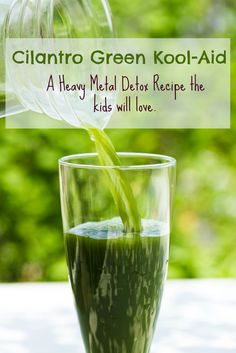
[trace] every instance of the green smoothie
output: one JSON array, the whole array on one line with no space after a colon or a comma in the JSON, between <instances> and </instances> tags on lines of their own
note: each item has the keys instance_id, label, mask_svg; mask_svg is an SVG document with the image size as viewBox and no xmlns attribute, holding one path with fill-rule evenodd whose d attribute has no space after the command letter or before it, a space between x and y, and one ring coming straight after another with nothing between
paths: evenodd
<instances>
[{"instance_id":1,"label":"green smoothie","mask_svg":"<svg viewBox=\"0 0 236 353\"><path fill-rule=\"evenodd\" d=\"M147 220L142 220L142 233L138 235L122 232L123 226L119 218L115 218L104 222L91 222L82 224L70 230L65 236L66 251L69 274L82 334L87 353L147 353L150 346L161 302L164 282L166 276L168 257L168 231L164 224L155 221Z\"/></svg>"}]
</instances>

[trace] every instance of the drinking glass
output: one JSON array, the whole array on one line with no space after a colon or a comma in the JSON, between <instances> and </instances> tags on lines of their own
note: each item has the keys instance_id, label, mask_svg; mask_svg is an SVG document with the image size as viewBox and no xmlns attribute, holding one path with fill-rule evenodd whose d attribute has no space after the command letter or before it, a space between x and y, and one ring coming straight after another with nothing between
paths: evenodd
<instances>
[{"instance_id":1,"label":"drinking glass","mask_svg":"<svg viewBox=\"0 0 236 353\"><path fill-rule=\"evenodd\" d=\"M135 153L118 153L120 161L120 166L99 165L97 153L66 156L59 160L61 204L66 254L70 282L74 298L84 344L87 353L145 353L149 351L161 303L164 284L167 272L169 240L172 202L175 182L175 159L167 156L151 154ZM114 176L117 172L129 184L137 204L138 211L142 221L142 229L140 233L125 232L110 190L110 185L107 181L107 172Z\"/></svg>"}]
</instances>

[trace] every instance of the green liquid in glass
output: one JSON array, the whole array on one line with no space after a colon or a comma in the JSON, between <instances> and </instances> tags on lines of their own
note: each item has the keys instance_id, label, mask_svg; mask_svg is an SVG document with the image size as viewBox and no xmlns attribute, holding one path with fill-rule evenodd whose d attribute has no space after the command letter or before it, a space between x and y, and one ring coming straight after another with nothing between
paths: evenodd
<instances>
[{"instance_id":1,"label":"green liquid in glass","mask_svg":"<svg viewBox=\"0 0 236 353\"><path fill-rule=\"evenodd\" d=\"M157 317L160 307L167 267L168 245L168 235L160 223L152 221L143 221L143 231L140 236L124 235L122 221L116 219L103 222L93 222L82 224L70 230L65 236L66 253L70 279L81 329L87 353L148 353L153 334Z\"/></svg>"}]
</instances>

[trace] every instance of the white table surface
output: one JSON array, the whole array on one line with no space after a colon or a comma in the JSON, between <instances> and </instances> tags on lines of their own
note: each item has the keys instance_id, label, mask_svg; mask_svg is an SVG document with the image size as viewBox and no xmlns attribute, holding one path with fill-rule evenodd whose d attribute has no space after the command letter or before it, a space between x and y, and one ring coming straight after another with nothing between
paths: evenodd
<instances>
[{"instance_id":1,"label":"white table surface","mask_svg":"<svg viewBox=\"0 0 236 353\"><path fill-rule=\"evenodd\" d=\"M176 280L167 282L155 336L150 353L236 353L236 280ZM0 353L84 353L71 293L68 283L43 283L39 284L0 284Z\"/></svg>"}]
</instances>

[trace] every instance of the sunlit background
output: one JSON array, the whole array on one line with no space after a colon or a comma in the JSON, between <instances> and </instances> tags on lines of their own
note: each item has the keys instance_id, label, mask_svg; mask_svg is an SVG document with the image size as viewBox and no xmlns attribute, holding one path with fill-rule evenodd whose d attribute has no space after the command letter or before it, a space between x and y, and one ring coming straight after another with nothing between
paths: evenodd
<instances>
[{"instance_id":1,"label":"sunlit background","mask_svg":"<svg viewBox=\"0 0 236 353\"><path fill-rule=\"evenodd\" d=\"M228 130L113 130L107 131L118 151L135 151L166 154L177 158L177 186L174 209L174 217L171 238L169 278L228 277L236 277L236 248L235 244L236 214L236 139L235 121L236 87L234 80L236 68L235 51L236 16L236 2L232 0L155 0L109 0L118 36L123 37L231 37L232 59L231 71L232 113L232 128ZM57 159L63 155L91 151L95 148L83 130L4 130L4 122L1 118L0 166L0 281L51 281L66 280L67 274L64 253L60 210Z\"/></svg>"}]
</instances>

